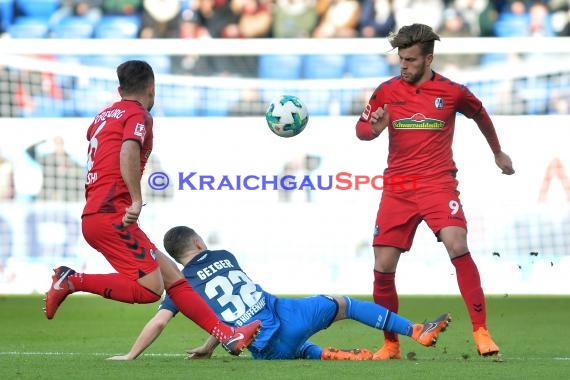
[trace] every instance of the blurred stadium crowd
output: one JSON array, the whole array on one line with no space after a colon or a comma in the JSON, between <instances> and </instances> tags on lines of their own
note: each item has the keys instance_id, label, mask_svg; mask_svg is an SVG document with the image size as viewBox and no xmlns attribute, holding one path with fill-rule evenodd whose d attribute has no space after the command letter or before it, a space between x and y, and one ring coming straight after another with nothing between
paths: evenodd
<instances>
[{"instance_id":1,"label":"blurred stadium crowd","mask_svg":"<svg viewBox=\"0 0 570 380\"><path fill-rule=\"evenodd\" d=\"M280 38L313 37L317 38L338 37L383 37L401 26L417 20L420 14L423 21L445 36L570 36L570 0L500 0L496 1L480 0L187 0L0 0L0 32L12 37L93 38L123 37L132 38L191 38L200 37L223 38L249 38L272 37Z\"/></svg>"},{"instance_id":2,"label":"blurred stadium crowd","mask_svg":"<svg viewBox=\"0 0 570 380\"><path fill-rule=\"evenodd\" d=\"M570 0L537 1L533 0L184 0L0 0L0 32L3 39L36 38L120 39L273 38L361 38L384 37L401 26L420 20L432 26L443 37L541 37L570 36ZM377 78L398 74L397 57L377 53L365 55L327 54L299 55L292 52L286 55L232 56L206 55L152 55L136 56L150 62L157 73L187 76L251 78L284 80L307 79ZM0 61L0 117L90 117L111 100L109 93L115 93L114 81L96 78L85 79L85 72L49 72L41 64L31 64L39 70L20 67L14 62L4 66ZM570 102L568 71L552 71L539 77L529 78L525 75L519 78L487 77L487 81L463 81L487 103L491 112L506 114L544 114L569 112ZM162 116L245 116L262 114L272 94L259 88L227 88L222 92L217 88L202 84L182 84L173 79L170 84L159 83L159 97L155 113ZM309 105L312 115L358 114L371 89L356 88L354 92L332 87L321 90L311 87L307 93L299 88L299 93ZM438 55L434 66L437 71L480 69L501 66L501 70L512 75L513 67L536 57L490 53L480 54ZM88 55L41 56L55 61L113 69L123 60L133 58L116 52ZM545 61L562 63L561 59L550 56ZM535 67L543 64L535 60Z\"/></svg>"}]
</instances>

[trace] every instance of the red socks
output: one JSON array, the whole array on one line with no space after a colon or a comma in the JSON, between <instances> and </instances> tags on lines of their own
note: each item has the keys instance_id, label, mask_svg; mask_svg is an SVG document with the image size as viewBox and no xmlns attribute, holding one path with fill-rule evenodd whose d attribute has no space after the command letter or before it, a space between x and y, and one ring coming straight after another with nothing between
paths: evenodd
<instances>
[{"instance_id":1,"label":"red socks","mask_svg":"<svg viewBox=\"0 0 570 380\"><path fill-rule=\"evenodd\" d=\"M486 328L486 312L485 297L481 285L480 276L476 265L472 259L471 255L468 251L467 253L451 260L456 269L457 279L460 291L466 305L473 327L473 332L482 327Z\"/></svg>"},{"instance_id":2,"label":"red socks","mask_svg":"<svg viewBox=\"0 0 570 380\"><path fill-rule=\"evenodd\" d=\"M81 291L99 295L106 298L126 303L134 303L143 304L157 302L161 297L134 281L118 273L102 274L88 274L78 273L69 277L70 284L75 291Z\"/></svg>"},{"instance_id":3,"label":"red socks","mask_svg":"<svg viewBox=\"0 0 570 380\"><path fill-rule=\"evenodd\" d=\"M481 285L480 276L476 265L472 259L471 255L468 251L467 253L451 260L456 269L456 274L460 292L466 305L473 327L473 332L482 327L486 328L486 310L485 297ZM395 285L395 273L385 273L374 271L374 282L373 295L375 303L383 306L393 312L397 313L399 305L397 292ZM394 341L398 341L398 336L395 334L384 332L385 338Z\"/></svg>"},{"instance_id":4,"label":"red socks","mask_svg":"<svg viewBox=\"0 0 570 380\"><path fill-rule=\"evenodd\" d=\"M209 306L194 290L188 283L186 279L182 278L177 281L166 290L168 294L172 299L179 310L181 312L203 329L214 336L220 341L222 341L233 335L233 329L229 326L219 320L217 316Z\"/></svg>"},{"instance_id":5,"label":"red socks","mask_svg":"<svg viewBox=\"0 0 570 380\"><path fill-rule=\"evenodd\" d=\"M134 281L118 273L102 274L90 274L78 273L69 277L69 283L74 291L81 291L99 295L105 298L127 303L136 303L143 304L157 302L161 296L156 294ZM208 305L194 290L183 277L174 283L171 287L166 290L178 308L180 312L190 319L207 332L215 336L218 340L222 341L233 335L233 328L220 321L217 316Z\"/></svg>"},{"instance_id":6,"label":"red socks","mask_svg":"<svg viewBox=\"0 0 570 380\"><path fill-rule=\"evenodd\" d=\"M374 302L382 306L395 313L398 313L399 303L395 283L395 273L384 273L374 270L374 277L373 294ZM399 340L397 334L384 331L385 340L395 341Z\"/></svg>"}]
</instances>

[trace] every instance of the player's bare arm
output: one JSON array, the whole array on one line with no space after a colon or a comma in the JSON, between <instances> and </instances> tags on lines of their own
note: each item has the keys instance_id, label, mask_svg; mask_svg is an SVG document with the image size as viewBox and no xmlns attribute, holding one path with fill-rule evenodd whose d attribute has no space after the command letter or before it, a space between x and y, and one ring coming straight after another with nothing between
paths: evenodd
<instances>
[{"instance_id":1,"label":"player's bare arm","mask_svg":"<svg viewBox=\"0 0 570 380\"><path fill-rule=\"evenodd\" d=\"M140 158L140 152L141 148L139 142L132 140L125 140L122 145L120 155L120 167L121 175L129 191L132 201L131 205L125 210L125 214L123 218L123 224L126 226L136 222L140 214L142 207L141 179Z\"/></svg>"},{"instance_id":2,"label":"player's bare arm","mask_svg":"<svg viewBox=\"0 0 570 380\"><path fill-rule=\"evenodd\" d=\"M217 339L213 336L209 336L209 337L203 345L192 349L187 350L187 359L191 360L198 359L210 359L215 349L219 343Z\"/></svg>"},{"instance_id":3,"label":"player's bare arm","mask_svg":"<svg viewBox=\"0 0 570 380\"><path fill-rule=\"evenodd\" d=\"M155 341L162 332L174 315L170 310L161 309L157 313L145 326L141 332L128 353L124 355L119 355L108 358L107 360L118 360L116 361L132 360L136 359L141 353Z\"/></svg>"},{"instance_id":4,"label":"player's bare arm","mask_svg":"<svg viewBox=\"0 0 570 380\"><path fill-rule=\"evenodd\" d=\"M512 162L510 157L505 153L503 151L499 151L499 152L495 154L495 162L497 166L501 169L503 174L510 175L514 174L516 172L513 168Z\"/></svg>"}]
</instances>

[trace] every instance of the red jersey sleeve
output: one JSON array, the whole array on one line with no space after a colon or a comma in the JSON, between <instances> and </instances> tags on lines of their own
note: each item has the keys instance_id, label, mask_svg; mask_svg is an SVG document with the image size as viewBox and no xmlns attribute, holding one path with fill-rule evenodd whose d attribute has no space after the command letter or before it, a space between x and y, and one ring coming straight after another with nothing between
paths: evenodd
<instances>
[{"instance_id":1,"label":"red jersey sleeve","mask_svg":"<svg viewBox=\"0 0 570 380\"><path fill-rule=\"evenodd\" d=\"M152 118L148 113L142 114L139 113L134 115L127 120L124 127L122 141L131 140L139 142L141 149L140 155L141 167L141 173L144 172L145 167L152 150L153 144L153 129L152 131L153 123Z\"/></svg>"},{"instance_id":2,"label":"red jersey sleeve","mask_svg":"<svg viewBox=\"0 0 570 380\"><path fill-rule=\"evenodd\" d=\"M382 107L381 101L380 90L381 86L379 86L374 92L365 107L356 125L356 133L357 137L361 140L371 140L379 136L372 130L370 122L370 117L371 113L379 107Z\"/></svg>"},{"instance_id":3,"label":"red jersey sleeve","mask_svg":"<svg viewBox=\"0 0 570 380\"><path fill-rule=\"evenodd\" d=\"M152 126L152 122L149 123L143 115L139 114L135 114L126 121L125 126L123 132L123 141L128 140L133 140L138 141L142 149L145 142L145 138L147 137L147 133L151 132Z\"/></svg>"},{"instance_id":4,"label":"red jersey sleeve","mask_svg":"<svg viewBox=\"0 0 570 380\"><path fill-rule=\"evenodd\" d=\"M460 85L458 97L457 102L457 111L463 114L468 118L472 119L476 114L480 112L483 106L481 101L464 85Z\"/></svg>"}]
</instances>

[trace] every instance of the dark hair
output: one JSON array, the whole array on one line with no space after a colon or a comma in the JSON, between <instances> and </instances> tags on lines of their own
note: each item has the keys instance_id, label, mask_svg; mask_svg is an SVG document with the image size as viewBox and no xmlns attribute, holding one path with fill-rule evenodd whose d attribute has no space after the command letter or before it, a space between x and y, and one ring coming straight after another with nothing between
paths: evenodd
<instances>
[{"instance_id":1,"label":"dark hair","mask_svg":"<svg viewBox=\"0 0 570 380\"><path fill-rule=\"evenodd\" d=\"M164 234L163 243L164 247L168 254L173 258L178 261L181 255L191 247L192 243L192 239L198 235L194 230L188 227L184 226L178 226L172 228Z\"/></svg>"},{"instance_id":2,"label":"dark hair","mask_svg":"<svg viewBox=\"0 0 570 380\"><path fill-rule=\"evenodd\" d=\"M116 71L121 89L126 94L138 94L144 92L150 84L152 84L154 80L154 75L152 67L147 62L138 60L130 60L122 63L118 66Z\"/></svg>"},{"instance_id":3,"label":"dark hair","mask_svg":"<svg viewBox=\"0 0 570 380\"><path fill-rule=\"evenodd\" d=\"M433 54L434 48L435 40L440 40L440 38L429 25L415 23L411 25L401 27L397 33L391 33L388 38L390 43L393 48L401 48L405 49L417 44L419 44L423 55Z\"/></svg>"}]
</instances>

